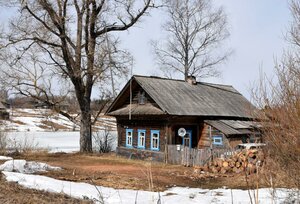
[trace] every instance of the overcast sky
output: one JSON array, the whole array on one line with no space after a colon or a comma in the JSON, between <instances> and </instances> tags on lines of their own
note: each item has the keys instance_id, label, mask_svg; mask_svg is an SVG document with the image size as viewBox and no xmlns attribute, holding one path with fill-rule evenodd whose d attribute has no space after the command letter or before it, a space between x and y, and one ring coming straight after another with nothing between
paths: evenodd
<instances>
[{"instance_id":1,"label":"overcast sky","mask_svg":"<svg viewBox=\"0 0 300 204\"><path fill-rule=\"evenodd\" d=\"M282 51L287 44L284 39L284 35L289 27L291 19L288 7L288 0L214 0L215 3L223 6L228 16L229 28L231 35L226 45L235 51L226 64L219 65L222 72L221 78L215 79L206 79L206 81L232 85L245 96L250 99L249 89L254 82L258 80L259 74L259 67L262 67L263 71L268 75L272 75L274 66L274 58L280 58ZM128 49L133 55L135 59L135 63L133 69L133 74L148 75L161 75L155 62L150 44L150 40L158 40L162 38L161 26L164 21L165 17L161 11L154 9L150 16L145 18L135 27L121 34L121 38L124 48ZM7 16L13 13L0 9L0 21L5 21Z\"/></svg>"},{"instance_id":2,"label":"overcast sky","mask_svg":"<svg viewBox=\"0 0 300 204\"><path fill-rule=\"evenodd\" d=\"M288 0L215 0L215 3L223 6L228 16L229 28L231 35L227 43L228 47L232 48L234 52L226 64L219 65L223 75L218 79L206 79L205 81L232 85L245 96L250 99L249 89L259 77L259 68L260 66L267 75L272 75L274 66L274 60L276 57L280 58L282 52L287 43L283 38L290 24L291 19L288 7ZM122 39L124 46L131 51L135 58L135 63L133 71L134 74L149 75L159 75L159 70L154 60L149 42L151 39L158 40L162 38L161 29L161 24L164 18L162 12L154 11L151 16L146 18L140 23L138 27L134 28L122 35Z\"/></svg>"}]
</instances>

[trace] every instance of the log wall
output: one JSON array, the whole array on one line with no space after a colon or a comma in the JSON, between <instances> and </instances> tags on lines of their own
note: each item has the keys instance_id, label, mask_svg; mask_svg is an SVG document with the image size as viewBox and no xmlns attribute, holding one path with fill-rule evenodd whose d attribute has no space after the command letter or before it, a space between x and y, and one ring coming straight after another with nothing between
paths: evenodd
<instances>
[{"instance_id":1,"label":"log wall","mask_svg":"<svg viewBox=\"0 0 300 204\"><path fill-rule=\"evenodd\" d=\"M145 142L145 150L151 150L151 130L158 130L160 134L159 135L159 151L165 151L165 146L167 137L166 133L166 129L164 123L160 125L158 122L154 121L129 121L131 122L123 121L124 122L119 121L118 124L118 146L121 147L126 147L126 129L133 129L133 148L138 148L138 130L144 130L146 131Z\"/></svg>"}]
</instances>

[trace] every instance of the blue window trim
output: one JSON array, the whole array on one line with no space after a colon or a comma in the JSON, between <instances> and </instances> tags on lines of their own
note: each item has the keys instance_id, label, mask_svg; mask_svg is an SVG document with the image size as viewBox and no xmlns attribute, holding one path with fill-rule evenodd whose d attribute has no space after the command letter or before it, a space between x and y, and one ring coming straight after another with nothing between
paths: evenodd
<instances>
[{"instance_id":1,"label":"blue window trim","mask_svg":"<svg viewBox=\"0 0 300 204\"><path fill-rule=\"evenodd\" d=\"M189 141L189 148L193 147L192 146L192 130L190 129L185 130L188 131L186 132L190 134ZM182 145L184 145L184 136L182 139Z\"/></svg>"},{"instance_id":2,"label":"blue window trim","mask_svg":"<svg viewBox=\"0 0 300 204\"><path fill-rule=\"evenodd\" d=\"M133 129L126 129L126 142L125 146L129 148L132 148L133 146ZM128 145L128 132L131 132L131 145Z\"/></svg>"},{"instance_id":3,"label":"blue window trim","mask_svg":"<svg viewBox=\"0 0 300 204\"><path fill-rule=\"evenodd\" d=\"M213 140L213 144L216 145L223 145L223 139L222 135L216 135L212 136ZM220 142L216 142L215 139L220 139Z\"/></svg>"},{"instance_id":4,"label":"blue window trim","mask_svg":"<svg viewBox=\"0 0 300 204\"><path fill-rule=\"evenodd\" d=\"M152 150L159 151L160 141L160 131L158 130L151 130L151 144L150 149ZM158 148L153 148L153 134L158 134Z\"/></svg>"},{"instance_id":5,"label":"blue window trim","mask_svg":"<svg viewBox=\"0 0 300 204\"><path fill-rule=\"evenodd\" d=\"M138 148L145 149L146 137L146 130L142 129L138 129ZM139 143L140 145L140 133L144 133L144 146L140 146Z\"/></svg>"}]
</instances>

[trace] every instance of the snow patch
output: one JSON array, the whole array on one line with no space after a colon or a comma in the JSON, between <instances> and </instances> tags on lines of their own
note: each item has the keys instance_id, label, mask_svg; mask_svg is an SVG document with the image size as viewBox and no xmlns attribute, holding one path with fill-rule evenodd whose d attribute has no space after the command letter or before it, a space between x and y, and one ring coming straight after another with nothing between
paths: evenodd
<instances>
[{"instance_id":1,"label":"snow patch","mask_svg":"<svg viewBox=\"0 0 300 204\"><path fill-rule=\"evenodd\" d=\"M17 172L21 173L30 174L40 172L44 172L54 170L61 170L61 168L59 167L53 167L45 163L35 162L36 161L17 160L9 160L11 161L6 161L4 164L0 165L0 171Z\"/></svg>"},{"instance_id":2,"label":"snow patch","mask_svg":"<svg viewBox=\"0 0 300 204\"><path fill-rule=\"evenodd\" d=\"M0 161L5 161L14 159L12 157L2 156L0 156Z\"/></svg>"}]
</instances>

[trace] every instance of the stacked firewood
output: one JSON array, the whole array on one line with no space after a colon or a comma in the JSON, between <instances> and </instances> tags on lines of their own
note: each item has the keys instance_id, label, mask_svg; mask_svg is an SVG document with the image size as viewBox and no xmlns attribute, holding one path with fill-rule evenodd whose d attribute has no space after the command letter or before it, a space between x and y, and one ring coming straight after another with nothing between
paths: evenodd
<instances>
[{"instance_id":1,"label":"stacked firewood","mask_svg":"<svg viewBox=\"0 0 300 204\"><path fill-rule=\"evenodd\" d=\"M198 168L202 171L214 173L223 173L221 174L230 173L238 173L245 172L248 174L252 174L256 172L258 167L262 166L262 165L264 161L265 157L262 151L258 150L242 150L242 151L234 153L231 157L227 159L223 158L217 158L212 161L208 162L207 164L202 167Z\"/></svg>"}]
</instances>

